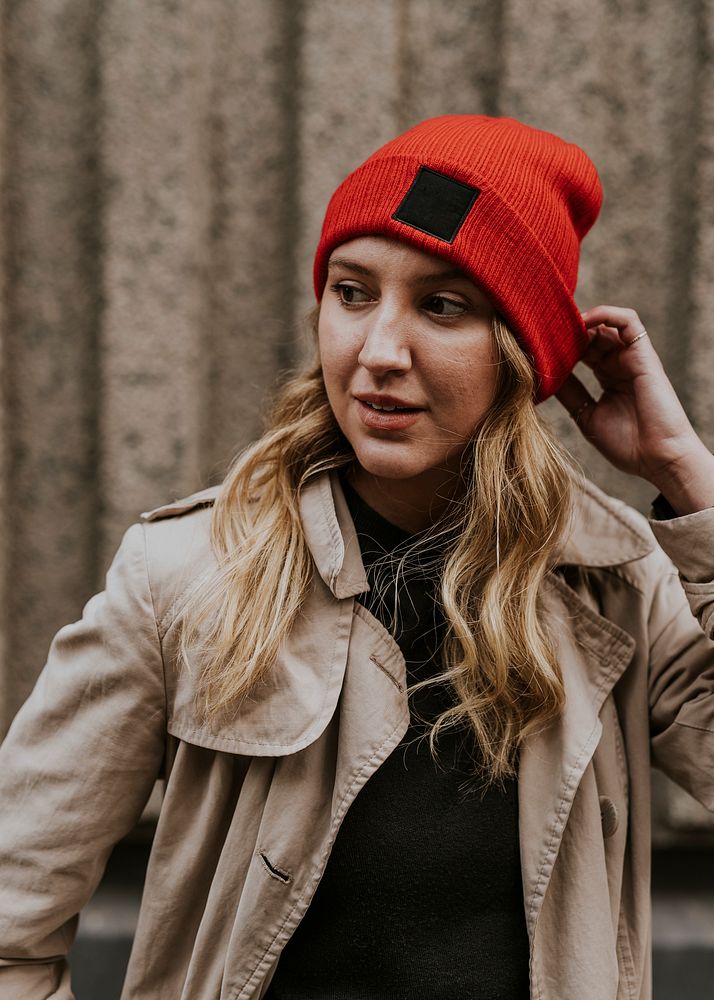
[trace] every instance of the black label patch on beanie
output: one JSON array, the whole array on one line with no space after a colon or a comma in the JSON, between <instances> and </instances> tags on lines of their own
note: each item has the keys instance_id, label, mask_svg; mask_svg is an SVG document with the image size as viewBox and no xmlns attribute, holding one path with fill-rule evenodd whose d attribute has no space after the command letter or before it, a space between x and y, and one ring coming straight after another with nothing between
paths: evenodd
<instances>
[{"instance_id":1,"label":"black label patch on beanie","mask_svg":"<svg viewBox=\"0 0 714 1000\"><path fill-rule=\"evenodd\" d=\"M455 180L422 165L407 193L392 218L446 242L452 243L470 210L480 193L480 189Z\"/></svg>"}]
</instances>

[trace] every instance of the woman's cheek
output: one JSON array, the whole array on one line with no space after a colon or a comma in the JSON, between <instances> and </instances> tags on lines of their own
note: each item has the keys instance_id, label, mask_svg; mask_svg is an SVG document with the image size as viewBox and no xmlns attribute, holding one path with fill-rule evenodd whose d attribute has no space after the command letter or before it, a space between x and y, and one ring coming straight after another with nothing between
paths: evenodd
<instances>
[{"instance_id":1,"label":"woman's cheek","mask_svg":"<svg viewBox=\"0 0 714 1000\"><path fill-rule=\"evenodd\" d=\"M354 369L353 351L349 343L343 343L336 337L328 336L320 342L320 355L325 379L333 382L343 382L348 379L350 371Z\"/></svg>"}]
</instances>

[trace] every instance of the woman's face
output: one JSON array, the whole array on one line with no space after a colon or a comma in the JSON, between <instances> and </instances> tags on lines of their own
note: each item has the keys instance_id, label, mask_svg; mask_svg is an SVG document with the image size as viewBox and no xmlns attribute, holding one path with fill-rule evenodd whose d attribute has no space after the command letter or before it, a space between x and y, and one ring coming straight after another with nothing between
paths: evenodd
<instances>
[{"instance_id":1,"label":"woman's face","mask_svg":"<svg viewBox=\"0 0 714 1000\"><path fill-rule=\"evenodd\" d=\"M467 276L442 259L379 235L350 240L332 251L318 325L319 348L328 397L338 423L353 448L359 464L354 482L364 498L387 516L385 503L375 503L375 497L396 497L400 506L425 512L441 486L454 477L464 447L492 404L497 378L497 354L491 328L494 309L487 297ZM415 531L416 520L404 525Z\"/></svg>"}]
</instances>

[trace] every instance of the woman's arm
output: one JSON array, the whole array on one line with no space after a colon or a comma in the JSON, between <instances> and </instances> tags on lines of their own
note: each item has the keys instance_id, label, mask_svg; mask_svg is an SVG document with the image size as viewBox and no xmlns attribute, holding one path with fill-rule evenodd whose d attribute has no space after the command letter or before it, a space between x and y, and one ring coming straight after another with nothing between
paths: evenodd
<instances>
[{"instance_id":1,"label":"woman's arm","mask_svg":"<svg viewBox=\"0 0 714 1000\"><path fill-rule=\"evenodd\" d=\"M592 339L584 361L593 371L603 390L597 402L573 374L557 394L588 440L618 468L647 479L671 505L664 518L650 517L650 525L661 548L650 556L654 583L648 618L650 637L648 684L652 761L710 809L714 810L714 534L714 458L694 430L635 311L603 304L582 314ZM700 630L693 623L692 614L698 619ZM665 505L658 503L655 514Z\"/></svg>"},{"instance_id":2,"label":"woman's arm","mask_svg":"<svg viewBox=\"0 0 714 1000\"><path fill-rule=\"evenodd\" d=\"M96 889L113 845L136 824L161 767L165 744L165 698L162 661L147 573L143 525L134 525L127 531L107 576L106 589L87 603L81 620L60 630L53 641L46 664L29 699L17 715L0 752L0 1000L71 1000L71 992L65 957L74 936L77 914Z\"/></svg>"},{"instance_id":3,"label":"woman's arm","mask_svg":"<svg viewBox=\"0 0 714 1000\"><path fill-rule=\"evenodd\" d=\"M652 761L710 810L714 808L714 507L669 520L649 520L661 547L652 554L652 577L655 582L648 615L650 639L648 681ZM692 615L699 621L699 629Z\"/></svg>"}]
</instances>

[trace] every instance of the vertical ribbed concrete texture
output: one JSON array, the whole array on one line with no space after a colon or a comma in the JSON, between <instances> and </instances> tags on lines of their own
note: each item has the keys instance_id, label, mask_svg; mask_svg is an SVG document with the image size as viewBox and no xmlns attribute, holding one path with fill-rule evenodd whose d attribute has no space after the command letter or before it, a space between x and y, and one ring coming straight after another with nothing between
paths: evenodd
<instances>
[{"instance_id":1,"label":"vertical ribbed concrete texture","mask_svg":"<svg viewBox=\"0 0 714 1000\"><path fill-rule=\"evenodd\" d=\"M596 163L606 192L601 218L585 242L577 300L582 308L608 302L638 309L699 432L714 447L714 202L714 1L552 0L534 5L526 0L365 0L355 5L319 0L0 0L0 192L2 256L0 260L0 497L3 513L0 541L0 729L7 725L42 667L50 638L98 587L122 533L142 510L220 480L230 458L261 431L261 409L277 373L307 356L303 317L312 304L311 263L325 206L334 186L379 144L423 118L448 112L511 115L582 145ZM648 485L618 473L586 445L553 399L542 408L598 484L646 511L653 492ZM681 805L670 812L702 826L701 815Z\"/></svg>"}]
</instances>

